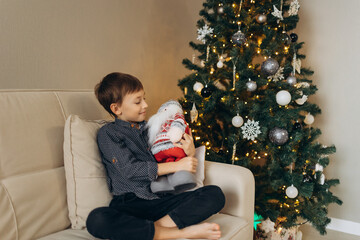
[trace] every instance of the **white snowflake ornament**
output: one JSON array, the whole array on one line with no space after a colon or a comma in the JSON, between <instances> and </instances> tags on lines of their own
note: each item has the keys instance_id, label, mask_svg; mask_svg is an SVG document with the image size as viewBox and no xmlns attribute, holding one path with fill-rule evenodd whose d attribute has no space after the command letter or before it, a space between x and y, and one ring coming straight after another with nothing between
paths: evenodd
<instances>
[{"instance_id":1,"label":"white snowflake ornament","mask_svg":"<svg viewBox=\"0 0 360 240\"><path fill-rule=\"evenodd\" d=\"M214 29L210 27L209 27L206 23L203 27L197 30L198 34L197 40L199 40L203 42L205 44L206 41L205 38L206 35L210 35L211 37L211 33L212 35Z\"/></svg>"},{"instance_id":2,"label":"white snowflake ornament","mask_svg":"<svg viewBox=\"0 0 360 240\"><path fill-rule=\"evenodd\" d=\"M289 15L289 16L293 16L298 14L298 11L300 7L300 5L298 1L299 0L293 0L290 5L289 12L288 11Z\"/></svg>"},{"instance_id":3,"label":"white snowflake ornament","mask_svg":"<svg viewBox=\"0 0 360 240\"><path fill-rule=\"evenodd\" d=\"M267 77L267 78L272 80L272 81L276 82L280 80L283 80L284 78L283 72L284 68L285 67L279 67L279 68L275 74Z\"/></svg>"},{"instance_id":4,"label":"white snowflake ornament","mask_svg":"<svg viewBox=\"0 0 360 240\"><path fill-rule=\"evenodd\" d=\"M274 10L271 14L276 17L280 20L283 20L282 11L278 10L274 4L273 6Z\"/></svg>"},{"instance_id":5,"label":"white snowflake ornament","mask_svg":"<svg viewBox=\"0 0 360 240\"><path fill-rule=\"evenodd\" d=\"M248 119L248 121L241 127L243 136L243 138L249 140L251 139L252 141L261 133L259 123L257 120L256 122L253 120Z\"/></svg>"},{"instance_id":6,"label":"white snowflake ornament","mask_svg":"<svg viewBox=\"0 0 360 240\"><path fill-rule=\"evenodd\" d=\"M275 223L273 222L268 218L266 220L261 222L261 229L266 233L268 233L274 231L274 229Z\"/></svg>"}]
</instances>

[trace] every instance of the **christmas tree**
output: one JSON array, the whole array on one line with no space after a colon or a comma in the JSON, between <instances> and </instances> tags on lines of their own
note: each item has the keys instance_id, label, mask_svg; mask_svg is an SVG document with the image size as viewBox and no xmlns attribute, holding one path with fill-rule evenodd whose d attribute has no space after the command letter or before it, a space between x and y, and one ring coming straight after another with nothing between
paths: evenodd
<instances>
[{"instance_id":1,"label":"christmas tree","mask_svg":"<svg viewBox=\"0 0 360 240\"><path fill-rule=\"evenodd\" d=\"M300 6L298 0L246 0L242 1L224 0L208 0L203 3L203 8L200 12L201 19L197 22L198 32L197 42L191 41L190 46L195 50L192 59L183 59L183 64L192 72L178 82L184 94L180 100L194 136L196 146L203 145L207 146L207 160L239 165L249 168L254 174L256 183L255 210L263 219L273 223L275 229L283 228L288 229L308 221L322 234L326 233L325 227L330 221L327 215L327 208L330 203L342 204L341 200L330 192L329 188L339 183L338 179L326 179L323 170L329 163L329 155L336 151L335 146L324 146L317 141L321 131L313 126L314 117L322 112L316 104L308 101L308 97L316 93L317 89L309 77L313 74L312 70L301 65L301 61L306 56L300 52L304 42L298 42L298 37L294 30L299 20L298 11Z\"/></svg>"}]
</instances>

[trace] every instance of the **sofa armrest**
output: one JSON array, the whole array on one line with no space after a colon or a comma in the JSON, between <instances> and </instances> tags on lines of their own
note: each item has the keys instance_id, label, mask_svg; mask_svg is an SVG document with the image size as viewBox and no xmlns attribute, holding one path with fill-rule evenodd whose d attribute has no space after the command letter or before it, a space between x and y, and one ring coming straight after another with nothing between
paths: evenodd
<instances>
[{"instance_id":1,"label":"sofa armrest","mask_svg":"<svg viewBox=\"0 0 360 240\"><path fill-rule=\"evenodd\" d=\"M220 163L215 162L205 161L205 178L204 185L216 185L220 187L223 191L226 197L226 201L225 206L220 213L230 214L229 215L241 217L245 219L252 225L254 219L255 189L255 184L254 177L251 171L248 169L240 166Z\"/></svg>"}]
</instances>

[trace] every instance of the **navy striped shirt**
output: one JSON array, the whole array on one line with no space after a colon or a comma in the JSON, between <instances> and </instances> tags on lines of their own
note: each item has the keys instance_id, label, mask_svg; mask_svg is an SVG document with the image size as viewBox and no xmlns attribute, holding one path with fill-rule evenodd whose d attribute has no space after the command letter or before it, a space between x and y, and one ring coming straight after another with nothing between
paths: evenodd
<instances>
[{"instance_id":1,"label":"navy striped shirt","mask_svg":"<svg viewBox=\"0 0 360 240\"><path fill-rule=\"evenodd\" d=\"M103 163L107 172L107 181L110 192L114 195L120 195L131 192L136 194L140 198L150 200L160 198L150 190L150 183L157 178L158 165L154 157L149 148L147 130L145 121L137 123L131 123L116 118L115 121L108 123L99 129L97 136L97 141Z\"/></svg>"}]
</instances>

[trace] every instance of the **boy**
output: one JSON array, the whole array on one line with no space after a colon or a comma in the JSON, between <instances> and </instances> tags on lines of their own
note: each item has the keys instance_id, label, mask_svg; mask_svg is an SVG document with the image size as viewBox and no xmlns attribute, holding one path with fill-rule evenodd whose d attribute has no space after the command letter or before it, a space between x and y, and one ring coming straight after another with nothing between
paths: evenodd
<instances>
[{"instance_id":1,"label":"boy","mask_svg":"<svg viewBox=\"0 0 360 240\"><path fill-rule=\"evenodd\" d=\"M109 206L95 209L89 214L87 221L87 230L94 236L98 238L115 240L140 240L186 238L219 239L221 234L219 225L215 223L199 223L222 209L225 203L225 198L220 188L216 186L206 186L193 191L176 194L170 194L156 195L150 191L150 183L160 176L182 170L196 172L197 159L193 157L195 152L192 136L186 134L177 146L182 148L188 156L176 162L157 163L148 146L148 139L145 119L147 106L144 90L140 81L131 75L120 73L111 73L104 77L102 81L95 86L95 94L100 103L111 115L115 117L115 121L104 125L99 131L97 137L98 145L107 174L107 182L113 198Z\"/></svg>"}]
</instances>

